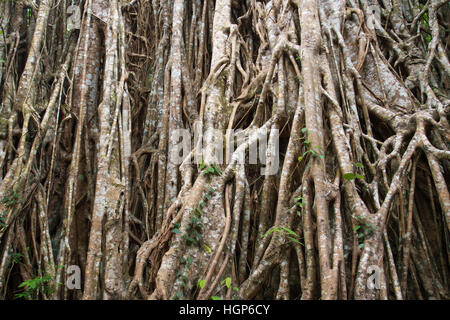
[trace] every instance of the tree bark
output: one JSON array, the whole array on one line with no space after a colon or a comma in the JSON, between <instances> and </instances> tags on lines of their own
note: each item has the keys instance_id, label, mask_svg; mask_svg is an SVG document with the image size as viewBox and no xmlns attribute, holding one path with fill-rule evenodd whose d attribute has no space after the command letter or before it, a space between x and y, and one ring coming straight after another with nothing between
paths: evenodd
<instances>
[{"instance_id":1,"label":"tree bark","mask_svg":"<svg viewBox=\"0 0 450 320\"><path fill-rule=\"evenodd\" d=\"M449 249L450 199L448 186L450 151L449 105L450 71L448 44L450 7L447 1L297 0L191 0L113 1L93 0L74 2L44 0L37 2L3 1L0 5L0 298L7 299L227 299L448 299L450 275ZM81 287L73 288L71 270L79 270ZM34 278L41 284L34 289L25 283Z\"/></svg>"}]
</instances>

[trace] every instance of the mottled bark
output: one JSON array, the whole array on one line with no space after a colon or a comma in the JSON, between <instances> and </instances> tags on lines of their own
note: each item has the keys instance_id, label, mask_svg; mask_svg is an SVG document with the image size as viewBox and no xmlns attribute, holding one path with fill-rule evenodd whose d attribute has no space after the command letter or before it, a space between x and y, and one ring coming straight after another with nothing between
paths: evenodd
<instances>
[{"instance_id":1,"label":"mottled bark","mask_svg":"<svg viewBox=\"0 0 450 320\"><path fill-rule=\"evenodd\" d=\"M449 253L450 199L448 185L450 150L449 105L450 71L447 22L450 11L447 1L297 0L189 0L115 1L93 0L77 3L46 1L1 1L0 8L0 298L38 299L209 299L213 296L230 299L447 299L450 277ZM179 160L180 132L188 134L190 150ZM35 290L20 284L35 277L47 283ZM72 288L70 270L80 270L81 288Z\"/></svg>"}]
</instances>

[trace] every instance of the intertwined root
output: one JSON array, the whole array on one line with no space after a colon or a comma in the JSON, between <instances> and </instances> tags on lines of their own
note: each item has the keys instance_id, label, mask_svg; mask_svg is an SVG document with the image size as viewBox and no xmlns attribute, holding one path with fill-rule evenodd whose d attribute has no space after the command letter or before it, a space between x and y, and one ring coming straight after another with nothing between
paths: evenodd
<instances>
[{"instance_id":1,"label":"intertwined root","mask_svg":"<svg viewBox=\"0 0 450 320\"><path fill-rule=\"evenodd\" d=\"M23 287L26 298L61 299L207 299L211 298L342 299L448 299L450 198L448 190L450 150L449 101L448 21L450 7L447 1L395 1L311 0L231 1L184 0L123 2L99 0L82 1L79 27L65 32L65 2L40 1L38 9L25 2L1 2L2 28L7 31L0 43L0 103L0 165L2 169L0 215L0 286L2 297L12 298L21 282L34 278L46 283L36 290ZM207 133L212 129L224 137L224 150L234 143L227 130L242 129L247 139L221 163L215 163L214 137ZM189 130L193 143L182 163L175 162L181 129ZM67 268L72 265L81 267L83 290L69 290ZM267 140L266 163L249 164L250 153L261 144L261 135ZM274 166L280 170L265 175Z\"/></svg>"}]
</instances>

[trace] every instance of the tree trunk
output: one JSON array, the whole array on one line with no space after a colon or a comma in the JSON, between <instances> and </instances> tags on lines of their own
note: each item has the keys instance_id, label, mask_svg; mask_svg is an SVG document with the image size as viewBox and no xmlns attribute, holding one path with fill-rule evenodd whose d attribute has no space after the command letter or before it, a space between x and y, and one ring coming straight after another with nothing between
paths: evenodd
<instances>
[{"instance_id":1,"label":"tree trunk","mask_svg":"<svg viewBox=\"0 0 450 320\"><path fill-rule=\"evenodd\" d=\"M0 7L0 293L2 299L430 299L449 299L450 163L450 124L449 2L441 0L380 0L227 0L77 1L73 2L43 0L38 2L2 1Z\"/></svg>"}]
</instances>

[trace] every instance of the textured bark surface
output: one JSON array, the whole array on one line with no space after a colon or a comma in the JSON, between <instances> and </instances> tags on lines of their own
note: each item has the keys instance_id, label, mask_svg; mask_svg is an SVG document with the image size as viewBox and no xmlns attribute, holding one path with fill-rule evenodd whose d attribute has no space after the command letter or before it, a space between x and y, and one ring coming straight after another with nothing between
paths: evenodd
<instances>
[{"instance_id":1,"label":"textured bark surface","mask_svg":"<svg viewBox=\"0 0 450 320\"><path fill-rule=\"evenodd\" d=\"M450 299L450 196L448 187L450 174L450 93L449 32L450 3L443 0L202 0L64 1L0 1L0 299L295 299ZM189 146L187 152L179 152L182 144ZM230 130L240 133L236 141Z\"/></svg>"}]
</instances>

